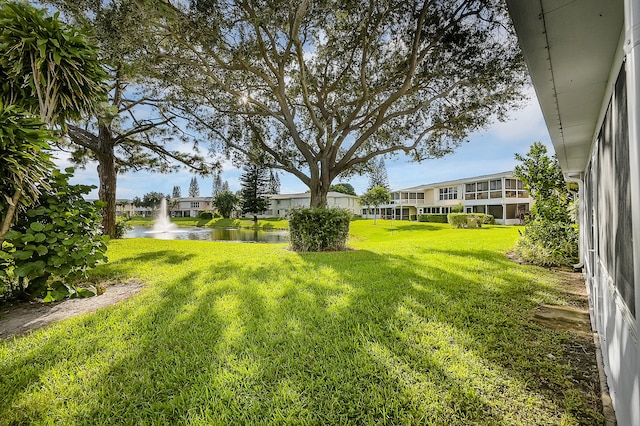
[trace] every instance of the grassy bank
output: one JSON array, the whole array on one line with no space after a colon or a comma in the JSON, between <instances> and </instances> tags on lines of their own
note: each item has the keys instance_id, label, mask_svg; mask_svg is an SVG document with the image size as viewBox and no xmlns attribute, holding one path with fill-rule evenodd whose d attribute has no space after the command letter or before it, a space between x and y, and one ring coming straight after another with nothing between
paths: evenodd
<instances>
[{"instance_id":1,"label":"grassy bank","mask_svg":"<svg viewBox=\"0 0 640 426\"><path fill-rule=\"evenodd\" d=\"M454 424L596 424L602 420L592 408L594 402L581 397L562 348L568 336L538 326L530 320L538 303L561 303L554 276L546 270L512 263L503 256L517 238L517 228L496 226L477 229L452 229L447 225L420 223L396 224L361 220L352 223L351 252L295 254L282 245L132 239L112 241L109 248L110 263L95 270L93 280L143 280L147 286L141 293L124 303L47 327L24 337L0 342L0 424L42 423L63 424Z\"/></svg>"},{"instance_id":2,"label":"grassy bank","mask_svg":"<svg viewBox=\"0 0 640 426\"><path fill-rule=\"evenodd\" d=\"M221 218L207 219L186 217L184 218L171 218L171 222L180 227L209 227L232 228L257 228L266 230L273 229L287 229L288 225L286 220L278 218L273 218L259 219L257 224L251 219L242 218L236 219L225 219ZM134 226L152 226L156 219L149 217L134 217L130 220L130 224Z\"/></svg>"}]
</instances>

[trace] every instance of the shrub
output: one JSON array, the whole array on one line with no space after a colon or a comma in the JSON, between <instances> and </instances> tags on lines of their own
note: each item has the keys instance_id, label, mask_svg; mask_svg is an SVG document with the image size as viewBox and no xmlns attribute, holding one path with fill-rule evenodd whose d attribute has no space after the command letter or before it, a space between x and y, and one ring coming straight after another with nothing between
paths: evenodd
<instances>
[{"instance_id":1,"label":"shrub","mask_svg":"<svg viewBox=\"0 0 640 426\"><path fill-rule=\"evenodd\" d=\"M516 243L515 251L523 260L537 265L546 266L569 266L578 262L578 233L576 225L568 223L544 221L537 220L529 223Z\"/></svg>"},{"instance_id":2,"label":"shrub","mask_svg":"<svg viewBox=\"0 0 640 426\"><path fill-rule=\"evenodd\" d=\"M451 213L447 215L447 222L451 225L456 228L460 228L467 227L467 219L469 215L464 213Z\"/></svg>"},{"instance_id":3,"label":"shrub","mask_svg":"<svg viewBox=\"0 0 640 426\"><path fill-rule=\"evenodd\" d=\"M463 213L464 211L464 207L462 203L462 201L455 206L451 208L451 213Z\"/></svg>"},{"instance_id":4,"label":"shrub","mask_svg":"<svg viewBox=\"0 0 640 426\"><path fill-rule=\"evenodd\" d=\"M447 219L448 223L457 228L481 227L483 223L484 224L495 224L495 220L493 216L485 214L477 213L451 213L447 215Z\"/></svg>"},{"instance_id":5,"label":"shrub","mask_svg":"<svg viewBox=\"0 0 640 426\"><path fill-rule=\"evenodd\" d=\"M417 219L417 215L410 215L410 221L416 221Z\"/></svg>"},{"instance_id":6,"label":"shrub","mask_svg":"<svg viewBox=\"0 0 640 426\"><path fill-rule=\"evenodd\" d=\"M418 221L421 222L444 223L447 223L447 215L445 214L422 214L418 215Z\"/></svg>"},{"instance_id":7,"label":"shrub","mask_svg":"<svg viewBox=\"0 0 640 426\"><path fill-rule=\"evenodd\" d=\"M339 208L296 208L289 211L289 225L291 246L294 251L303 252L336 251L345 250L350 227L351 214L347 210Z\"/></svg>"},{"instance_id":8,"label":"shrub","mask_svg":"<svg viewBox=\"0 0 640 426\"><path fill-rule=\"evenodd\" d=\"M130 219L126 217L116 217L115 232L114 238L119 239L123 238L129 230L133 229Z\"/></svg>"},{"instance_id":9,"label":"shrub","mask_svg":"<svg viewBox=\"0 0 640 426\"><path fill-rule=\"evenodd\" d=\"M198 211L197 217L203 219L212 219L213 217L213 213L210 211L204 211L200 210L202 211Z\"/></svg>"},{"instance_id":10,"label":"shrub","mask_svg":"<svg viewBox=\"0 0 640 426\"><path fill-rule=\"evenodd\" d=\"M474 215L480 218L482 224L493 225L495 225L495 219L493 215L480 213L474 213Z\"/></svg>"},{"instance_id":11,"label":"shrub","mask_svg":"<svg viewBox=\"0 0 640 426\"><path fill-rule=\"evenodd\" d=\"M59 300L67 296L80 297L95 294L86 289L76 288L73 283L99 262L105 260L106 242L108 238L100 235L100 221L98 213L99 206L84 200L82 196L95 187L82 185L69 185L68 180L71 175L54 170L49 183L51 189L43 192L39 199L19 217L17 222L5 236L6 240L2 245L0 260L0 279L9 290L15 295L21 294L32 298L37 297L43 298L45 302ZM74 169L67 169L68 173Z\"/></svg>"}]
</instances>

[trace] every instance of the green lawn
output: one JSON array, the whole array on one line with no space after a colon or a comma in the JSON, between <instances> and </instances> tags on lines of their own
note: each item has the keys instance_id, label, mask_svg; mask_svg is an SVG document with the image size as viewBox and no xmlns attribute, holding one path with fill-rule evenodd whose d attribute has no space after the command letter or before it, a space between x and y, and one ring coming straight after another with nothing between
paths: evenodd
<instances>
[{"instance_id":1,"label":"green lawn","mask_svg":"<svg viewBox=\"0 0 640 426\"><path fill-rule=\"evenodd\" d=\"M518 228L497 226L465 230L438 224L373 222L363 220L352 222L351 252L300 254L286 250L286 245L228 243L135 239L110 242L109 263L98 268L93 279L142 280L148 284L141 293L121 304L46 327L27 336L0 342L0 424L357 424L441 425L497 424L596 424L603 421L569 378L574 373L562 349L568 336L536 325L529 319L538 303L562 303L553 274L543 269L511 263L503 254L514 245Z\"/></svg>"}]
</instances>

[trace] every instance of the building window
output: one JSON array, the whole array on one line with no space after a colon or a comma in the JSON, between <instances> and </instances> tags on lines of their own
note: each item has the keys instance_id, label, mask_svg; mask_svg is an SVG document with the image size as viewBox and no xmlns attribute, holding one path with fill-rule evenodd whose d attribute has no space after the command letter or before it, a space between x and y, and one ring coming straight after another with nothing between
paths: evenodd
<instances>
[{"instance_id":1,"label":"building window","mask_svg":"<svg viewBox=\"0 0 640 426\"><path fill-rule=\"evenodd\" d=\"M458 187L448 187L446 188L439 188L439 199L442 200L453 200L458 199L457 195L458 191Z\"/></svg>"},{"instance_id":2,"label":"building window","mask_svg":"<svg viewBox=\"0 0 640 426\"><path fill-rule=\"evenodd\" d=\"M200 202L191 202L191 208L199 208L200 206Z\"/></svg>"},{"instance_id":3,"label":"building window","mask_svg":"<svg viewBox=\"0 0 640 426\"><path fill-rule=\"evenodd\" d=\"M505 191L505 198L528 198L529 196L528 192L524 189L524 184L521 180L515 179L505 179L505 187L508 191Z\"/></svg>"},{"instance_id":4,"label":"building window","mask_svg":"<svg viewBox=\"0 0 640 426\"><path fill-rule=\"evenodd\" d=\"M423 193L419 193L418 192L417 197L420 200L424 200L425 196L425 194Z\"/></svg>"}]
</instances>

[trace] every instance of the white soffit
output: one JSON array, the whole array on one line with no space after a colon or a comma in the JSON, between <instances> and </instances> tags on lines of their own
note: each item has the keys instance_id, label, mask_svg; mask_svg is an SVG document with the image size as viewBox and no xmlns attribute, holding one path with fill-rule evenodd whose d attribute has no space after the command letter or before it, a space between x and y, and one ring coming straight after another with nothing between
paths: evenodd
<instances>
[{"instance_id":1,"label":"white soffit","mask_svg":"<svg viewBox=\"0 0 640 426\"><path fill-rule=\"evenodd\" d=\"M508 7L555 150L564 173L574 173L584 171L588 162L591 144L596 128L618 42L624 25L623 0L507 0Z\"/></svg>"}]
</instances>

